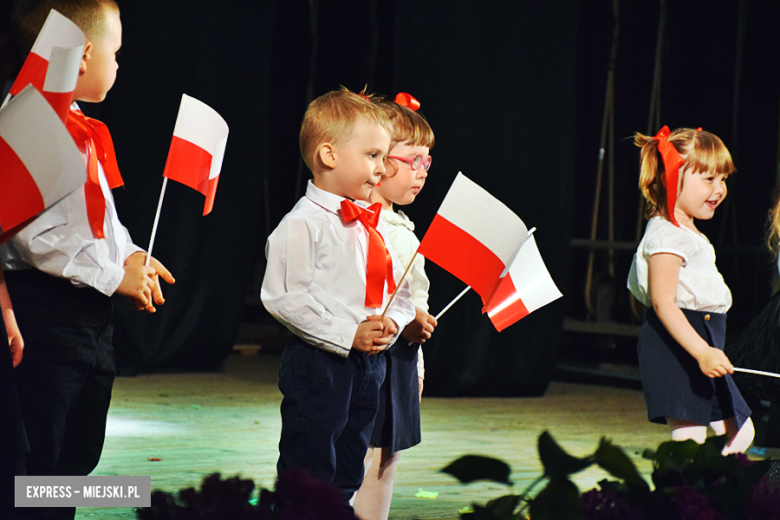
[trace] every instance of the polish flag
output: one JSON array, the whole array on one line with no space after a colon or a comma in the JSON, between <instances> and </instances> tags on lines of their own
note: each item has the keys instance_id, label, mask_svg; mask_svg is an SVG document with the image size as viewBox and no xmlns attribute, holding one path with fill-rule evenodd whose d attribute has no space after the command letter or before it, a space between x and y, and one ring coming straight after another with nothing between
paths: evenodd
<instances>
[{"instance_id":1,"label":"polish flag","mask_svg":"<svg viewBox=\"0 0 780 520\"><path fill-rule=\"evenodd\" d=\"M9 97L17 95L26 85L31 84L43 93L64 121L66 118L78 77L79 69L86 41L84 33L70 20L54 10L51 10L21 70L13 84L9 93Z\"/></svg>"},{"instance_id":2,"label":"polish flag","mask_svg":"<svg viewBox=\"0 0 780 520\"><path fill-rule=\"evenodd\" d=\"M212 210L226 145L228 134L228 126L222 117L210 107L196 99L183 94L170 148L163 176L186 185L202 193L206 198L203 215L207 215Z\"/></svg>"},{"instance_id":3,"label":"polish flag","mask_svg":"<svg viewBox=\"0 0 780 520\"><path fill-rule=\"evenodd\" d=\"M532 234L523 244L510 264L502 278L498 281L493 294L485 309L496 329L500 332L537 309L563 296L552 279L542 259Z\"/></svg>"},{"instance_id":4,"label":"polish flag","mask_svg":"<svg viewBox=\"0 0 780 520\"><path fill-rule=\"evenodd\" d=\"M36 89L29 87L20 92L0 113L0 243L5 242L43 211L56 203L86 182L86 170L84 161L72 138L47 101Z\"/></svg>"},{"instance_id":5,"label":"polish flag","mask_svg":"<svg viewBox=\"0 0 780 520\"><path fill-rule=\"evenodd\" d=\"M487 303L492 295L498 281L528 236L528 232L524 223L512 210L475 183L459 172L418 248L418 253L437 264L470 286L481 296L483 303Z\"/></svg>"}]
</instances>

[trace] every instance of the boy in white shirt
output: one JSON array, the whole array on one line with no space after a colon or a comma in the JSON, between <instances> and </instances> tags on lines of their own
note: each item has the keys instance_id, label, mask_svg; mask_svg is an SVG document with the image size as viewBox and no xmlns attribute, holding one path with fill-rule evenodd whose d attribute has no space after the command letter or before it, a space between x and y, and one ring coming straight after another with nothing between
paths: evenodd
<instances>
[{"instance_id":1,"label":"boy in white shirt","mask_svg":"<svg viewBox=\"0 0 780 520\"><path fill-rule=\"evenodd\" d=\"M389 123L383 112L363 97L343 89L323 95L312 102L305 114L300 136L301 154L314 175L305 194L269 237L266 248L267 266L260 296L267 310L295 335L282 354L279 385L284 397L281 405L282 427L278 473L302 468L340 488L346 504L362 482L364 459L378 403L378 392L385 374L385 356L372 355L390 346L399 332L415 317L407 282L403 282L382 320L379 315L386 306L405 266L400 265L392 250L379 217L381 205L366 208L364 202L384 172L384 160L390 144Z\"/></svg>"},{"instance_id":2,"label":"boy in white shirt","mask_svg":"<svg viewBox=\"0 0 780 520\"><path fill-rule=\"evenodd\" d=\"M152 312L164 302L158 277L173 284L173 276L156 260L151 258L151 266L144 266L146 254L132 242L126 229L119 221L110 189L122 183L104 124L83 115L74 104L70 112L67 127L84 156L88 180L85 186L63 199L0 248L0 257L19 328L25 340L22 361L15 370L23 419L30 447L26 460L28 475L88 475L100 460L115 370L111 340L113 328L111 294L126 296L137 308ZM121 45L122 28L117 5L113 0L40 0L15 3L14 21L20 37L29 49L52 8L78 24L87 38L74 95L76 101L101 102L114 83L117 69L116 55ZM75 508L35 509L24 514L43 517L74 518Z\"/></svg>"}]
</instances>

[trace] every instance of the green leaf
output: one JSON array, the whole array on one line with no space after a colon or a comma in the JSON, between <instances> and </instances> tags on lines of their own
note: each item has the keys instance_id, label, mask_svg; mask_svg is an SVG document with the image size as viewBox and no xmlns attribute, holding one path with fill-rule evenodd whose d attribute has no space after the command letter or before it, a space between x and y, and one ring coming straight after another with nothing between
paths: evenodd
<instances>
[{"instance_id":1,"label":"green leaf","mask_svg":"<svg viewBox=\"0 0 780 520\"><path fill-rule=\"evenodd\" d=\"M514 516L514 512L518 505L522 497L519 495L506 495L490 501L486 504L486 508L494 515L498 518L506 520L511 520Z\"/></svg>"},{"instance_id":2,"label":"green leaf","mask_svg":"<svg viewBox=\"0 0 780 520\"><path fill-rule=\"evenodd\" d=\"M452 475L462 483L469 483L480 480L488 480L512 486L512 482L508 479L511 473L511 469L505 462L494 458L476 455L466 455L454 461L440 471Z\"/></svg>"},{"instance_id":3,"label":"green leaf","mask_svg":"<svg viewBox=\"0 0 780 520\"><path fill-rule=\"evenodd\" d=\"M649 487L646 481L642 478L634 464L620 447L616 446L603 437L595 454L595 460L598 465L615 477L624 480L628 485L633 486L649 493Z\"/></svg>"},{"instance_id":4,"label":"green leaf","mask_svg":"<svg viewBox=\"0 0 780 520\"><path fill-rule=\"evenodd\" d=\"M530 515L532 520L584 520L584 515L579 505L579 491L575 484L566 478L561 479L553 479L548 484L530 503Z\"/></svg>"},{"instance_id":5,"label":"green leaf","mask_svg":"<svg viewBox=\"0 0 780 520\"><path fill-rule=\"evenodd\" d=\"M549 432L545 431L540 436L538 442L539 455L545 470L545 475L551 478L562 478L585 469L593 464L593 457L577 458L572 456L567 453L558 445Z\"/></svg>"},{"instance_id":6,"label":"green leaf","mask_svg":"<svg viewBox=\"0 0 780 520\"><path fill-rule=\"evenodd\" d=\"M674 471L681 472L694 458L700 446L694 440L688 440L683 442L673 441L668 441L661 444L655 454L655 463L656 469L662 473L669 471Z\"/></svg>"}]
</instances>

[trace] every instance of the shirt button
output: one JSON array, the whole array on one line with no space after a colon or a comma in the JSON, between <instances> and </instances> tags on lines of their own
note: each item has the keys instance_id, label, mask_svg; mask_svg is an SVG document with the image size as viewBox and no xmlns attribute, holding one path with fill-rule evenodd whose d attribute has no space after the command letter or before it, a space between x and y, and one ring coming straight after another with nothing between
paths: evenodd
<instances>
[{"instance_id":1,"label":"shirt button","mask_svg":"<svg viewBox=\"0 0 780 520\"><path fill-rule=\"evenodd\" d=\"M710 320L710 314L706 314L704 317L705 322Z\"/></svg>"}]
</instances>

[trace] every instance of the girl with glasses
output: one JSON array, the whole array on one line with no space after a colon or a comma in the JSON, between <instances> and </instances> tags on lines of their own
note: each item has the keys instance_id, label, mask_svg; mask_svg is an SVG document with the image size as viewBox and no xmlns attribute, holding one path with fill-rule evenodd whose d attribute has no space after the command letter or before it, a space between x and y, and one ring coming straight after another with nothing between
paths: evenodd
<instances>
[{"instance_id":1,"label":"girl with glasses","mask_svg":"<svg viewBox=\"0 0 780 520\"><path fill-rule=\"evenodd\" d=\"M431 337L437 320L427 312L429 282L424 271L424 258L418 254L406 277L410 284L412 295L411 301L416 308L416 318L400 334L408 341L399 340L395 347L382 354L387 356L385 379L380 391L380 401L370 445L365 461L367 471L362 485L355 497L354 506L356 515L363 520L383 520L388 518L392 497L394 472L399 460L400 451L421 443L419 404L422 392L424 372L421 344ZM434 133L423 116L416 112L420 104L408 94L400 93L394 101L376 97L371 99L389 116L393 127L389 152L385 162L385 174L378 185L372 189L370 200L383 206L381 216L391 244L403 266L408 265L420 242L414 233L414 224L395 205L407 205L413 202L425 184L431 163L430 149L434 144Z\"/></svg>"}]
</instances>

